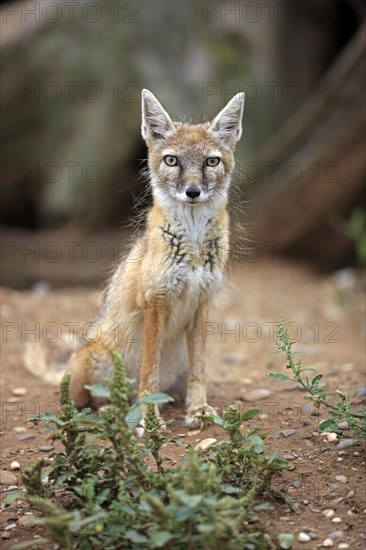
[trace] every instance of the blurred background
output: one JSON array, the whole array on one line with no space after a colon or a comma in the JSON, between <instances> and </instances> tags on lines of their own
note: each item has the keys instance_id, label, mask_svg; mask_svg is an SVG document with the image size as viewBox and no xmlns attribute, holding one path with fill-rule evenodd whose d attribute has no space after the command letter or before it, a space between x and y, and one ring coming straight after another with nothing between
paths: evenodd
<instances>
[{"instance_id":1,"label":"blurred background","mask_svg":"<svg viewBox=\"0 0 366 550\"><path fill-rule=\"evenodd\" d=\"M333 271L346 266L356 266L365 261L365 210L362 204L365 190L365 101L366 3L362 0L285 0L229 2L207 1L88 1L45 0L1 3L2 116L1 121L1 176L2 284L22 289L43 281L53 286L84 284L93 286L103 281L111 263L124 253L137 222L130 222L150 201L146 179L141 174L147 150L140 134L140 92L146 87L156 94L173 118L195 122L212 118L236 92L246 91L244 135L237 149L237 166L233 183L233 249L235 258L252 261L264 252L281 255L289 261L304 260L317 269Z\"/></svg>"}]
</instances>

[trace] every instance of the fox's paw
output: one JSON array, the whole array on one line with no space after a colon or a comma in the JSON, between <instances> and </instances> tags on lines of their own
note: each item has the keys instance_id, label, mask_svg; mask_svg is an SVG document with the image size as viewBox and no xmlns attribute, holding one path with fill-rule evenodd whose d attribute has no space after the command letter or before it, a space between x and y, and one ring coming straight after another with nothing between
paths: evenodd
<instances>
[{"instance_id":1,"label":"fox's paw","mask_svg":"<svg viewBox=\"0 0 366 550\"><path fill-rule=\"evenodd\" d=\"M206 424L204 420L198 417L201 415L218 415L218 412L216 408L205 403L202 405L197 407L197 406L190 405L187 410L187 414L185 418L185 423L192 429L203 429Z\"/></svg>"}]
</instances>

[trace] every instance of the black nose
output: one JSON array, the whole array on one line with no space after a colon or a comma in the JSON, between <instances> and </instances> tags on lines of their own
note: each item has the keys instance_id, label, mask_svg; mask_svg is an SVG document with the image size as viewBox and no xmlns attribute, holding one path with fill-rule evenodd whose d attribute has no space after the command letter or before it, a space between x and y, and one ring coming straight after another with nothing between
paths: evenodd
<instances>
[{"instance_id":1,"label":"black nose","mask_svg":"<svg viewBox=\"0 0 366 550\"><path fill-rule=\"evenodd\" d=\"M191 186L186 189L186 194L190 199L194 199L200 196L200 190L199 188L194 186Z\"/></svg>"}]
</instances>

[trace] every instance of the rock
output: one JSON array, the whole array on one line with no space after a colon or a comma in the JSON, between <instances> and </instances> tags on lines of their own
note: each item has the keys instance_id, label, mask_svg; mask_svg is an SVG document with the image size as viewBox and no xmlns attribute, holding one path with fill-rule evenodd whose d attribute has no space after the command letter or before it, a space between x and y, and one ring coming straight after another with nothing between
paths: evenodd
<instances>
[{"instance_id":1,"label":"rock","mask_svg":"<svg viewBox=\"0 0 366 550\"><path fill-rule=\"evenodd\" d=\"M1 535L1 538L4 539L10 539L11 537L10 533L4 531Z\"/></svg>"},{"instance_id":2,"label":"rock","mask_svg":"<svg viewBox=\"0 0 366 550\"><path fill-rule=\"evenodd\" d=\"M30 439L35 438L35 436L31 434L25 434L21 436L18 439L18 441L25 441Z\"/></svg>"},{"instance_id":3,"label":"rock","mask_svg":"<svg viewBox=\"0 0 366 550\"><path fill-rule=\"evenodd\" d=\"M17 527L17 524L15 523L11 523L9 524L4 527L4 531L9 531Z\"/></svg>"},{"instance_id":4,"label":"rock","mask_svg":"<svg viewBox=\"0 0 366 550\"><path fill-rule=\"evenodd\" d=\"M21 397L25 396L27 393L27 389L23 387L17 387L19 388L14 388L12 391L12 393L14 396Z\"/></svg>"},{"instance_id":5,"label":"rock","mask_svg":"<svg viewBox=\"0 0 366 550\"><path fill-rule=\"evenodd\" d=\"M329 535L330 538L340 538L344 537L344 531L340 530L335 530L337 531L332 531Z\"/></svg>"},{"instance_id":6,"label":"rock","mask_svg":"<svg viewBox=\"0 0 366 550\"><path fill-rule=\"evenodd\" d=\"M19 427L14 427L13 430L17 433L19 433L26 432L26 428L22 426L17 426Z\"/></svg>"},{"instance_id":7,"label":"rock","mask_svg":"<svg viewBox=\"0 0 366 550\"><path fill-rule=\"evenodd\" d=\"M326 434L326 438L328 442L334 442L338 440L338 437L336 433L334 432L330 432Z\"/></svg>"},{"instance_id":8,"label":"rock","mask_svg":"<svg viewBox=\"0 0 366 550\"><path fill-rule=\"evenodd\" d=\"M329 450L329 447L325 446L321 446L323 447L320 447L320 451L323 453Z\"/></svg>"},{"instance_id":9,"label":"rock","mask_svg":"<svg viewBox=\"0 0 366 550\"><path fill-rule=\"evenodd\" d=\"M5 485L17 483L17 477L13 474L12 473L5 470L0 470L0 483L3 485Z\"/></svg>"},{"instance_id":10,"label":"rock","mask_svg":"<svg viewBox=\"0 0 366 550\"><path fill-rule=\"evenodd\" d=\"M10 467L11 470L19 470L21 467L19 463L20 462L14 461L12 461Z\"/></svg>"},{"instance_id":11,"label":"rock","mask_svg":"<svg viewBox=\"0 0 366 550\"><path fill-rule=\"evenodd\" d=\"M349 427L348 422L346 421L345 421L338 423L338 425L339 429L344 430L348 429Z\"/></svg>"},{"instance_id":12,"label":"rock","mask_svg":"<svg viewBox=\"0 0 366 550\"><path fill-rule=\"evenodd\" d=\"M296 430L292 429L285 429L280 432L283 436L287 438L288 437L295 435L297 433Z\"/></svg>"},{"instance_id":13,"label":"rock","mask_svg":"<svg viewBox=\"0 0 366 550\"><path fill-rule=\"evenodd\" d=\"M321 513L322 511L321 509L315 508L311 508L311 511L314 513Z\"/></svg>"},{"instance_id":14,"label":"rock","mask_svg":"<svg viewBox=\"0 0 366 550\"><path fill-rule=\"evenodd\" d=\"M201 433L201 430L189 430L187 433L188 436L192 436L197 435Z\"/></svg>"},{"instance_id":15,"label":"rock","mask_svg":"<svg viewBox=\"0 0 366 550\"><path fill-rule=\"evenodd\" d=\"M302 486L302 484L300 480L294 480L292 484L293 487L297 489L300 489Z\"/></svg>"},{"instance_id":16,"label":"rock","mask_svg":"<svg viewBox=\"0 0 366 550\"><path fill-rule=\"evenodd\" d=\"M337 524L341 523L342 521L343 520L339 517L336 517L332 519L332 523Z\"/></svg>"},{"instance_id":17,"label":"rock","mask_svg":"<svg viewBox=\"0 0 366 550\"><path fill-rule=\"evenodd\" d=\"M45 446L41 446L40 445L39 450L44 452L48 452L54 449L54 446L52 445L43 445Z\"/></svg>"},{"instance_id":18,"label":"rock","mask_svg":"<svg viewBox=\"0 0 366 550\"><path fill-rule=\"evenodd\" d=\"M354 445L355 443L356 442L352 439L344 439L340 441L337 446L338 448L343 449L348 448Z\"/></svg>"},{"instance_id":19,"label":"rock","mask_svg":"<svg viewBox=\"0 0 366 550\"><path fill-rule=\"evenodd\" d=\"M291 461L296 460L296 457L294 455L290 454L285 454L281 457L285 460Z\"/></svg>"},{"instance_id":20,"label":"rock","mask_svg":"<svg viewBox=\"0 0 366 550\"><path fill-rule=\"evenodd\" d=\"M298 541L301 542L308 542L312 539L311 538L308 534L304 532L300 532L297 538Z\"/></svg>"},{"instance_id":21,"label":"rock","mask_svg":"<svg viewBox=\"0 0 366 550\"><path fill-rule=\"evenodd\" d=\"M361 398L366 398L366 389L365 387L361 387L356 390L356 397Z\"/></svg>"},{"instance_id":22,"label":"rock","mask_svg":"<svg viewBox=\"0 0 366 550\"><path fill-rule=\"evenodd\" d=\"M216 443L217 443L217 439L213 438L208 438L199 442L194 448L194 450L200 450L204 452L208 450L210 447Z\"/></svg>"},{"instance_id":23,"label":"rock","mask_svg":"<svg viewBox=\"0 0 366 550\"><path fill-rule=\"evenodd\" d=\"M354 495L354 491L352 490L346 495L345 499L346 498L348 499L353 497Z\"/></svg>"},{"instance_id":24,"label":"rock","mask_svg":"<svg viewBox=\"0 0 366 550\"><path fill-rule=\"evenodd\" d=\"M347 477L343 475L336 475L335 477L336 481L342 482L343 483L347 483L348 481Z\"/></svg>"},{"instance_id":25,"label":"rock","mask_svg":"<svg viewBox=\"0 0 366 550\"><path fill-rule=\"evenodd\" d=\"M306 426L310 426L314 423L309 419L304 419L303 421L303 425Z\"/></svg>"},{"instance_id":26,"label":"rock","mask_svg":"<svg viewBox=\"0 0 366 550\"><path fill-rule=\"evenodd\" d=\"M323 513L327 518L331 518L333 515L334 517L335 511L331 509L325 509L323 512Z\"/></svg>"},{"instance_id":27,"label":"rock","mask_svg":"<svg viewBox=\"0 0 366 550\"><path fill-rule=\"evenodd\" d=\"M271 395L272 393L271 391L265 388L259 388L250 391L242 390L241 393L241 397L244 401L251 402L256 402L256 401L265 399Z\"/></svg>"},{"instance_id":28,"label":"rock","mask_svg":"<svg viewBox=\"0 0 366 550\"><path fill-rule=\"evenodd\" d=\"M327 538L323 541L322 546L323 547L333 547L334 545L334 543L332 539L331 538Z\"/></svg>"},{"instance_id":29,"label":"rock","mask_svg":"<svg viewBox=\"0 0 366 550\"><path fill-rule=\"evenodd\" d=\"M343 550L345 550L351 547L350 546L348 543L346 543L343 542L338 544L338 549Z\"/></svg>"}]
</instances>

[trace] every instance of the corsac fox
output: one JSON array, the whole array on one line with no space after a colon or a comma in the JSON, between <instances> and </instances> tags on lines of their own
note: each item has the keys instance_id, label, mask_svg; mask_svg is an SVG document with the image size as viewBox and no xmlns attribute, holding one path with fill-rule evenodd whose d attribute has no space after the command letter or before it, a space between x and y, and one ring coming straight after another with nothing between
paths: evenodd
<instances>
[{"instance_id":1,"label":"corsac fox","mask_svg":"<svg viewBox=\"0 0 366 550\"><path fill-rule=\"evenodd\" d=\"M113 375L113 351L121 353L129 377L137 380L139 396L164 391L181 395L186 399L187 408L186 423L192 427L201 424L194 416L213 410L207 404L203 329L211 302L223 280L229 242L228 192L234 165L234 152L236 143L241 137L244 93L237 93L212 121L196 125L174 122L153 94L145 88L142 92L142 135L148 147L148 163L153 203L147 215L146 231L138 240L132 254L118 265L105 291L102 307L96 320L101 329L99 340L86 342L71 355L68 366L71 376L71 394L78 408L98 405L84 386L102 382ZM133 327L133 338L126 338L125 326Z\"/></svg>"}]
</instances>

